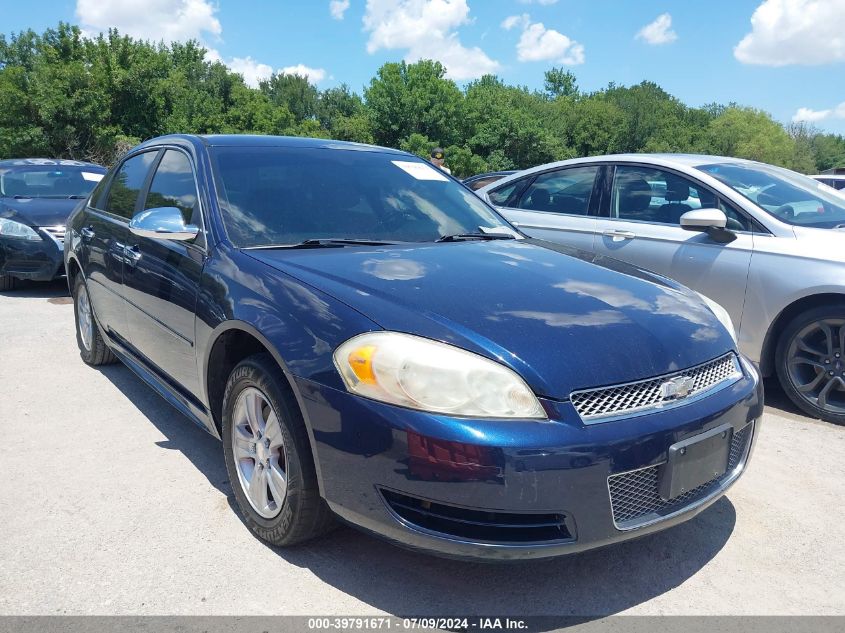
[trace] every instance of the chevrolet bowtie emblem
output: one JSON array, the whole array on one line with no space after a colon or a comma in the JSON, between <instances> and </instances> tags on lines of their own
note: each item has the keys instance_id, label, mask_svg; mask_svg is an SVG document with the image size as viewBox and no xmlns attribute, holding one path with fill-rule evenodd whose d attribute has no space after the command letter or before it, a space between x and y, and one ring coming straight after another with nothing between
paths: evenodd
<instances>
[{"instance_id":1,"label":"chevrolet bowtie emblem","mask_svg":"<svg viewBox=\"0 0 845 633\"><path fill-rule=\"evenodd\" d=\"M693 379L688 376L678 376L660 384L660 395L662 400L673 400L687 397L693 389L694 383Z\"/></svg>"}]
</instances>

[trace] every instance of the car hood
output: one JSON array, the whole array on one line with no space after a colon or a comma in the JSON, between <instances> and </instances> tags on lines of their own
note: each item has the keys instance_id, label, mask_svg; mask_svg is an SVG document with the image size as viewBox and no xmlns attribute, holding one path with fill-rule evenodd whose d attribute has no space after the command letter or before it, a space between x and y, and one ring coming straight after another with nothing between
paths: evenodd
<instances>
[{"instance_id":1,"label":"car hood","mask_svg":"<svg viewBox=\"0 0 845 633\"><path fill-rule=\"evenodd\" d=\"M450 343L496 359L517 371L539 395L565 400L572 390L636 380L696 365L734 349L733 341L714 315L695 294L673 282L615 260L535 240L517 240L297 250L250 250L248 254L279 270L327 292L363 314L385 329L415 334Z\"/></svg>"},{"instance_id":2,"label":"car hood","mask_svg":"<svg viewBox=\"0 0 845 633\"><path fill-rule=\"evenodd\" d=\"M58 198L1 198L0 203L0 217L16 220L31 226L50 226L65 225L70 214L82 200L78 199Z\"/></svg>"}]
</instances>

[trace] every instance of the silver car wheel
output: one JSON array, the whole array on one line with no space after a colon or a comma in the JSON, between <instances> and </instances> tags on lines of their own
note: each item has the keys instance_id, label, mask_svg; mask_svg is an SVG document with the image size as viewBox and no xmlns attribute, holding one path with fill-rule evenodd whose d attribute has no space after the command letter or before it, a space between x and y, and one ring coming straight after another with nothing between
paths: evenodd
<instances>
[{"instance_id":1,"label":"silver car wheel","mask_svg":"<svg viewBox=\"0 0 845 633\"><path fill-rule=\"evenodd\" d=\"M80 338L86 351L91 352L94 335L94 322L86 287L85 288L84 284L80 286L77 297L77 319Z\"/></svg>"},{"instance_id":2,"label":"silver car wheel","mask_svg":"<svg viewBox=\"0 0 845 633\"><path fill-rule=\"evenodd\" d=\"M263 518L272 519L281 512L287 492L286 453L279 420L268 398L256 388L249 387L240 392L234 408L231 440L234 459L240 485L252 508Z\"/></svg>"},{"instance_id":3,"label":"silver car wheel","mask_svg":"<svg viewBox=\"0 0 845 633\"><path fill-rule=\"evenodd\" d=\"M790 343L787 354L788 375L792 384L802 397L815 407L837 414L845 414L845 319L822 319L806 326L795 335Z\"/></svg>"}]
</instances>

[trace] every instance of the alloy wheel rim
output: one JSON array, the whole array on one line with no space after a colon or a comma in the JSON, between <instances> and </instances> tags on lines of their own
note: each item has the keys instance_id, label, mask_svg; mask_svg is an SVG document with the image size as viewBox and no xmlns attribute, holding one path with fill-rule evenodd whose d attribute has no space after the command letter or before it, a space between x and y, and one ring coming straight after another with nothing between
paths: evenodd
<instances>
[{"instance_id":1,"label":"alloy wheel rim","mask_svg":"<svg viewBox=\"0 0 845 633\"><path fill-rule=\"evenodd\" d=\"M252 508L263 518L272 519L280 513L287 494L286 453L279 420L267 397L260 390L249 386L240 393L234 407L231 442L239 483Z\"/></svg>"},{"instance_id":2,"label":"alloy wheel rim","mask_svg":"<svg viewBox=\"0 0 845 633\"><path fill-rule=\"evenodd\" d=\"M823 319L807 325L794 336L789 347L787 357L787 372L792 385L807 402L825 411L837 414L845 414L845 319Z\"/></svg>"},{"instance_id":3,"label":"alloy wheel rim","mask_svg":"<svg viewBox=\"0 0 845 633\"><path fill-rule=\"evenodd\" d=\"M77 301L77 308L78 326L80 335L83 345L87 351L91 351L93 338L93 319L89 300L86 289L83 285L80 289Z\"/></svg>"}]
</instances>

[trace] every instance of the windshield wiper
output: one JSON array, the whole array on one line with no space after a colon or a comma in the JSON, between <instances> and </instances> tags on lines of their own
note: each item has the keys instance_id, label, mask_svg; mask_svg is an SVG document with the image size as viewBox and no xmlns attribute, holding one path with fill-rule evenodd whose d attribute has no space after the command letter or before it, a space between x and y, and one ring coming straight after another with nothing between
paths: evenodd
<instances>
[{"instance_id":1,"label":"windshield wiper","mask_svg":"<svg viewBox=\"0 0 845 633\"><path fill-rule=\"evenodd\" d=\"M504 240L517 239L514 235L503 233L461 233L457 234L443 236L435 240L435 242L450 242L474 240Z\"/></svg>"},{"instance_id":2,"label":"windshield wiper","mask_svg":"<svg viewBox=\"0 0 845 633\"><path fill-rule=\"evenodd\" d=\"M66 198L71 199L83 199L87 197L85 195L81 195L75 194L74 195L70 195L66 196Z\"/></svg>"},{"instance_id":3,"label":"windshield wiper","mask_svg":"<svg viewBox=\"0 0 845 633\"><path fill-rule=\"evenodd\" d=\"M17 195L11 196L15 199L28 199L32 197L33 196L19 194L15 194Z\"/></svg>"},{"instance_id":4,"label":"windshield wiper","mask_svg":"<svg viewBox=\"0 0 845 633\"><path fill-rule=\"evenodd\" d=\"M363 246L370 246L393 245L399 243L395 241L389 241L362 239L342 238L316 238L314 239L307 239L297 243L272 245L266 245L247 247L247 249L253 250L268 249L295 249L318 248L337 248L354 245Z\"/></svg>"}]
</instances>

